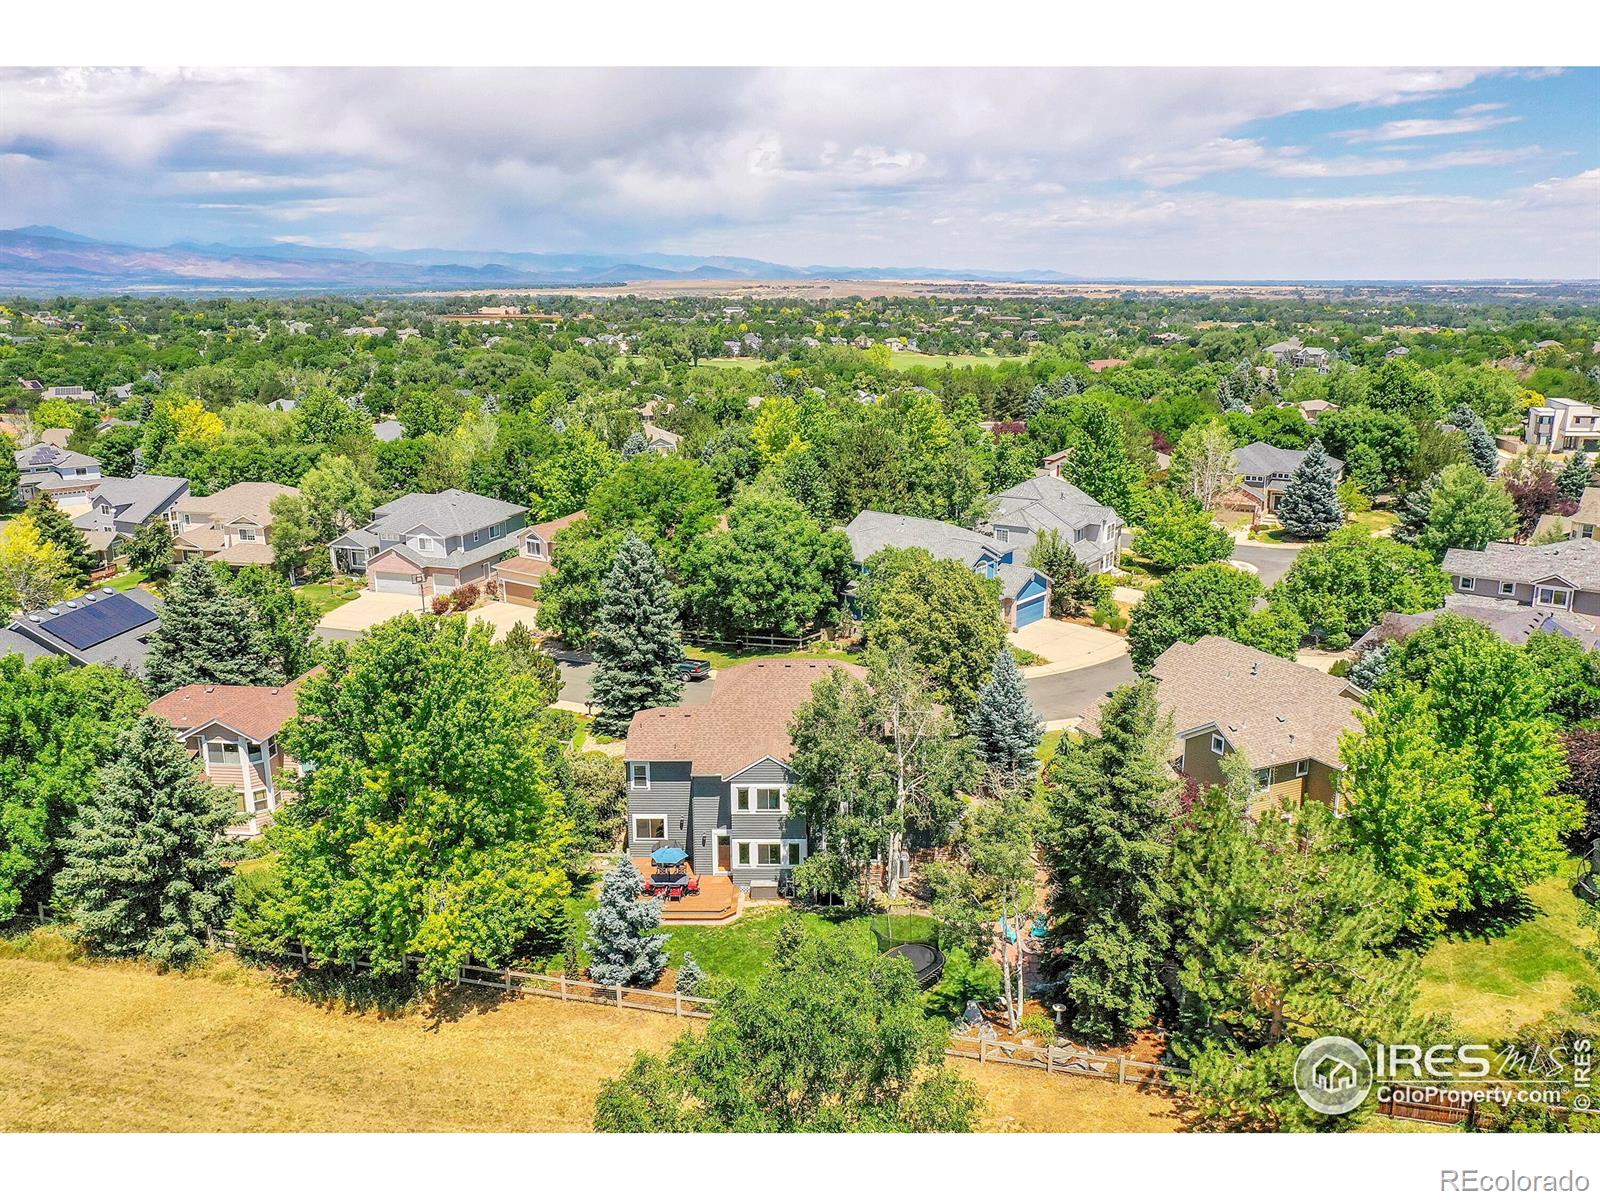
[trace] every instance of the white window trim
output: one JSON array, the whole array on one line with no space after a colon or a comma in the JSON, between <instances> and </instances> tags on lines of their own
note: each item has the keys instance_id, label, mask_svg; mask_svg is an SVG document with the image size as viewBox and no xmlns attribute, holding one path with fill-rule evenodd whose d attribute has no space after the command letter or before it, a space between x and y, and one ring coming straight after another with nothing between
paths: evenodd
<instances>
[{"instance_id":1,"label":"white window trim","mask_svg":"<svg viewBox=\"0 0 1600 1200\"><path fill-rule=\"evenodd\" d=\"M649 791L651 786L651 776L650 763L646 761L635 761L628 764L628 785L630 789L641 791ZM640 767L644 769L644 781L641 785L635 781L635 770Z\"/></svg>"},{"instance_id":2,"label":"white window trim","mask_svg":"<svg viewBox=\"0 0 1600 1200\"><path fill-rule=\"evenodd\" d=\"M1212 753L1220 756L1227 752L1228 744L1224 736L1219 733L1212 733L1211 738L1210 745Z\"/></svg>"},{"instance_id":3,"label":"white window trim","mask_svg":"<svg viewBox=\"0 0 1600 1200\"><path fill-rule=\"evenodd\" d=\"M1536 590L1535 602L1539 604L1567 609L1571 606L1573 594L1572 589L1559 587L1539 586ZM1565 600L1558 603L1555 599L1557 592L1565 595Z\"/></svg>"},{"instance_id":4,"label":"white window trim","mask_svg":"<svg viewBox=\"0 0 1600 1200\"><path fill-rule=\"evenodd\" d=\"M731 869L766 870L777 870L790 869L809 856L807 840L802 838L753 838L732 840ZM790 853L786 848L782 852L783 861L777 864L763 864L756 861L757 851L749 849L750 862L741 862L741 848L751 848L763 845L792 846L799 848L798 861L793 863L789 862Z\"/></svg>"},{"instance_id":5,"label":"white window trim","mask_svg":"<svg viewBox=\"0 0 1600 1200\"><path fill-rule=\"evenodd\" d=\"M1475 591L1476 578L1468 576L1457 576L1457 588L1461 591Z\"/></svg>"},{"instance_id":6,"label":"white window trim","mask_svg":"<svg viewBox=\"0 0 1600 1200\"><path fill-rule=\"evenodd\" d=\"M662 813L632 813L629 818L630 841L665 841L669 827L668 822L668 814ZM641 820L659 820L662 824L662 833L659 838L640 835L637 828L637 823Z\"/></svg>"},{"instance_id":7,"label":"white window trim","mask_svg":"<svg viewBox=\"0 0 1600 1200\"><path fill-rule=\"evenodd\" d=\"M1514 581L1501 581L1498 589L1499 595L1503 596L1514 595L1516 585Z\"/></svg>"},{"instance_id":8,"label":"white window trim","mask_svg":"<svg viewBox=\"0 0 1600 1200\"><path fill-rule=\"evenodd\" d=\"M789 813L788 796L789 784L746 784L734 786L732 798L732 808L735 813L754 814L763 813L785 816ZM778 807L774 809L757 808L754 804L754 796L750 794L750 804L746 807L740 807L740 793L753 793L759 790L769 790L778 792Z\"/></svg>"},{"instance_id":9,"label":"white window trim","mask_svg":"<svg viewBox=\"0 0 1600 1200\"><path fill-rule=\"evenodd\" d=\"M1296 764L1295 773L1297 778L1303 778L1309 775L1310 759L1301 759Z\"/></svg>"}]
</instances>

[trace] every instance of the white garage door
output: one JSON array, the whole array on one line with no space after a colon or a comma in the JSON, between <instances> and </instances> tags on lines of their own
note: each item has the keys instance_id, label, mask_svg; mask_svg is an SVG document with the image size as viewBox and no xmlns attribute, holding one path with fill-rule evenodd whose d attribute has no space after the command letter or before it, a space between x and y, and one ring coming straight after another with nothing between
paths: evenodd
<instances>
[{"instance_id":1,"label":"white garage door","mask_svg":"<svg viewBox=\"0 0 1600 1200\"><path fill-rule=\"evenodd\" d=\"M418 594L419 590L418 585L412 582L412 575L408 573L404 574L392 573L374 572L374 590L378 592Z\"/></svg>"}]
</instances>

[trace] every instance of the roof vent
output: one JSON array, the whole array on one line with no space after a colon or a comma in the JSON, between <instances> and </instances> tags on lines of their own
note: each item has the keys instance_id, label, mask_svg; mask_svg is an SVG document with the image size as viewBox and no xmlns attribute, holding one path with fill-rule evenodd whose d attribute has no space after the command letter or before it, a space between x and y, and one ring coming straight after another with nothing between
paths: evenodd
<instances>
[{"instance_id":1,"label":"roof vent","mask_svg":"<svg viewBox=\"0 0 1600 1200\"><path fill-rule=\"evenodd\" d=\"M42 614L35 612L30 614L29 615L29 620L35 623L39 623L42 619Z\"/></svg>"},{"instance_id":2,"label":"roof vent","mask_svg":"<svg viewBox=\"0 0 1600 1200\"><path fill-rule=\"evenodd\" d=\"M116 590L110 587L106 587L102 589L103 594L108 595L114 595Z\"/></svg>"},{"instance_id":3,"label":"roof vent","mask_svg":"<svg viewBox=\"0 0 1600 1200\"><path fill-rule=\"evenodd\" d=\"M1259 662L1253 661L1251 665L1251 675L1254 676L1258 675Z\"/></svg>"},{"instance_id":4,"label":"roof vent","mask_svg":"<svg viewBox=\"0 0 1600 1200\"><path fill-rule=\"evenodd\" d=\"M85 604L92 604L97 602L98 598L94 593L88 593L81 597Z\"/></svg>"},{"instance_id":5,"label":"roof vent","mask_svg":"<svg viewBox=\"0 0 1600 1200\"><path fill-rule=\"evenodd\" d=\"M60 615L60 608L52 606L47 610L51 616Z\"/></svg>"},{"instance_id":6,"label":"roof vent","mask_svg":"<svg viewBox=\"0 0 1600 1200\"><path fill-rule=\"evenodd\" d=\"M212 694L215 690L215 686L207 686L205 689L206 694Z\"/></svg>"}]
</instances>

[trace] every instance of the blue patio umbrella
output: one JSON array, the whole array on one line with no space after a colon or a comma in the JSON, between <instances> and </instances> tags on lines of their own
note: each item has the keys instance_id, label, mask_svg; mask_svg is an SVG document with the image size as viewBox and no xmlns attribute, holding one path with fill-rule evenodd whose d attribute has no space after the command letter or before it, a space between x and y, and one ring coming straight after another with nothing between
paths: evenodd
<instances>
[{"instance_id":1,"label":"blue patio umbrella","mask_svg":"<svg viewBox=\"0 0 1600 1200\"><path fill-rule=\"evenodd\" d=\"M652 853L651 860L654 865L665 866L675 866L684 862L689 857L683 849L676 847L662 847Z\"/></svg>"}]
</instances>

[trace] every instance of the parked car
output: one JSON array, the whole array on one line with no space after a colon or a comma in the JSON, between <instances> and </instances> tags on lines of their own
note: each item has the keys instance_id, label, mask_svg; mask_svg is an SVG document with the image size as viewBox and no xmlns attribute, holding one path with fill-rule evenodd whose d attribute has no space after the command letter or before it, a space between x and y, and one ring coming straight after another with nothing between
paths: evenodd
<instances>
[{"instance_id":1,"label":"parked car","mask_svg":"<svg viewBox=\"0 0 1600 1200\"><path fill-rule=\"evenodd\" d=\"M709 678L711 667L710 660L690 658L683 658L676 664L675 669L681 678L689 682L701 681Z\"/></svg>"}]
</instances>

